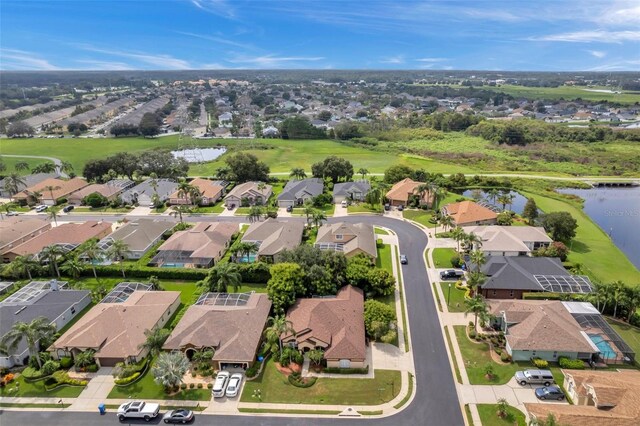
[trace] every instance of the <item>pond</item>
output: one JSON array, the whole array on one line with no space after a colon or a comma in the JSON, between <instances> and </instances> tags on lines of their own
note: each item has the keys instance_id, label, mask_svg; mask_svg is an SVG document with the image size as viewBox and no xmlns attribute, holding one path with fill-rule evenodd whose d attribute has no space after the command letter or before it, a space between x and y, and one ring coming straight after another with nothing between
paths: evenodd
<instances>
[{"instance_id":1,"label":"pond","mask_svg":"<svg viewBox=\"0 0 640 426\"><path fill-rule=\"evenodd\" d=\"M187 149L176 151L171 151L171 154L176 158L184 158L187 162L192 163L199 163L213 161L220 157L227 151L226 147L217 147L215 148L201 148Z\"/></svg>"},{"instance_id":2,"label":"pond","mask_svg":"<svg viewBox=\"0 0 640 426\"><path fill-rule=\"evenodd\" d=\"M480 199L477 201L483 201L489 204L491 204L501 209L502 209L502 205L495 200L489 197L488 193L486 191L479 189L471 189L463 191L463 196L475 199L474 195L480 196ZM506 206L511 210L520 215L524 209L527 199L523 196L517 192L512 191L508 193L512 195L516 198L514 198L511 206ZM500 192L500 196L504 193Z\"/></svg>"},{"instance_id":3,"label":"pond","mask_svg":"<svg viewBox=\"0 0 640 426\"><path fill-rule=\"evenodd\" d=\"M622 250L636 267L640 268L640 186L631 188L604 188L582 189L561 189L557 192L576 195L584 199L584 212L608 234L616 246Z\"/></svg>"}]
</instances>

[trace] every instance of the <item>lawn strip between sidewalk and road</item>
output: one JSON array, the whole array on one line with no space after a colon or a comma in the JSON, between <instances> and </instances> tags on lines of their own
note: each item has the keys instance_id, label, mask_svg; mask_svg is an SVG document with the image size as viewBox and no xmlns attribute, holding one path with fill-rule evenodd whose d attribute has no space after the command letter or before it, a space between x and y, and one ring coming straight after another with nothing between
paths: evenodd
<instances>
[{"instance_id":1,"label":"lawn strip between sidewalk and road","mask_svg":"<svg viewBox=\"0 0 640 426\"><path fill-rule=\"evenodd\" d=\"M461 375L453 347L451 338L448 327L444 327L444 331L446 339L450 354L450 357L453 363L456 379L458 383L462 384L462 379Z\"/></svg>"}]
</instances>

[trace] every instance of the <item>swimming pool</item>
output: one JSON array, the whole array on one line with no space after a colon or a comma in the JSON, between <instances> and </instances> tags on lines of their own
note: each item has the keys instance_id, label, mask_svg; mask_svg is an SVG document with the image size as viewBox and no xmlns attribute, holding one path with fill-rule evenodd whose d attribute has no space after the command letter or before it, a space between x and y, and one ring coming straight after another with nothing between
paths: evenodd
<instances>
[{"instance_id":1,"label":"swimming pool","mask_svg":"<svg viewBox=\"0 0 640 426\"><path fill-rule=\"evenodd\" d=\"M588 335L591 340L597 347L599 349L601 358L606 359L615 359L617 355L615 350L612 347L601 335L597 334L590 334Z\"/></svg>"}]
</instances>

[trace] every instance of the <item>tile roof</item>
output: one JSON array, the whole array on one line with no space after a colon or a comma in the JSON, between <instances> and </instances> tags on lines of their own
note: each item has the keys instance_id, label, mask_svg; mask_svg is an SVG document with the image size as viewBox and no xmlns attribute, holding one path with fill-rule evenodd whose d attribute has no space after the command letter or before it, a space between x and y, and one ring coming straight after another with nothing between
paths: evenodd
<instances>
[{"instance_id":1,"label":"tile roof","mask_svg":"<svg viewBox=\"0 0 640 426\"><path fill-rule=\"evenodd\" d=\"M189 184L199 189L201 196L205 197L210 199L219 197L222 193L224 189L222 186L213 181L207 179L201 178L194 178ZM183 194L178 194L178 191L176 191L169 196L170 199L173 199L182 198L179 196Z\"/></svg>"},{"instance_id":2,"label":"tile roof","mask_svg":"<svg viewBox=\"0 0 640 426\"><path fill-rule=\"evenodd\" d=\"M82 200L85 197L91 194L96 192L102 195L107 198L118 194L127 188L127 185L116 185L109 183L103 184L92 184L85 187L75 192L68 197L70 199ZM131 184L134 183L130 180Z\"/></svg>"},{"instance_id":3,"label":"tile roof","mask_svg":"<svg viewBox=\"0 0 640 426\"><path fill-rule=\"evenodd\" d=\"M231 306L210 305L206 304L190 306L165 343L162 349L171 350L178 350L187 347L201 348L210 347L215 348L215 354L213 360L247 362L251 362L255 357L270 310L271 304L266 294L252 293L245 305Z\"/></svg>"},{"instance_id":4,"label":"tile roof","mask_svg":"<svg viewBox=\"0 0 640 426\"><path fill-rule=\"evenodd\" d=\"M284 221L280 221L270 218L262 222L256 222L250 225L242 237L242 242L260 242L260 247L258 253L259 255L272 256L286 249L290 250L300 245L304 228L303 222Z\"/></svg>"},{"instance_id":5,"label":"tile roof","mask_svg":"<svg viewBox=\"0 0 640 426\"><path fill-rule=\"evenodd\" d=\"M452 217L456 225L461 226L468 224L473 224L478 221L497 220L497 214L491 210L472 201L466 201L448 204L443 207L443 211L448 215Z\"/></svg>"},{"instance_id":6,"label":"tile roof","mask_svg":"<svg viewBox=\"0 0 640 426\"><path fill-rule=\"evenodd\" d=\"M18 192L22 191L27 188L35 185L47 179L52 178L58 178L59 174L55 172L53 173L44 173L32 174L21 177L25 181L25 185L21 184L18 184ZM5 193L5 186L6 178L1 180L0 181L0 193ZM10 194L6 194L7 196Z\"/></svg>"},{"instance_id":7,"label":"tile roof","mask_svg":"<svg viewBox=\"0 0 640 426\"><path fill-rule=\"evenodd\" d=\"M520 226L501 226L496 225L492 226L467 226L463 228L466 233L473 233L482 238L482 251L508 251L529 252L531 251L525 243L550 243L553 241L546 233L542 227Z\"/></svg>"},{"instance_id":8,"label":"tile roof","mask_svg":"<svg viewBox=\"0 0 640 426\"><path fill-rule=\"evenodd\" d=\"M264 188L260 191L258 188L262 182L250 182L246 182L235 186L224 198L234 197L241 198L245 197L247 193L251 193L262 196L265 200L269 197L272 192L272 186L270 185L264 184Z\"/></svg>"},{"instance_id":9,"label":"tile roof","mask_svg":"<svg viewBox=\"0 0 640 426\"><path fill-rule=\"evenodd\" d=\"M89 185L85 180L78 178L73 178L68 180L64 180L55 178L49 178L27 188L23 191L15 195L15 198L26 199L30 193L37 192L42 194L41 199L53 200L69 195L69 194ZM50 191L46 189L49 185L57 189Z\"/></svg>"},{"instance_id":10,"label":"tile roof","mask_svg":"<svg viewBox=\"0 0 640 426\"><path fill-rule=\"evenodd\" d=\"M294 305L287 312L287 319L292 322L292 327L296 332L295 338L299 343L311 338L330 344L325 353L326 359L366 359L366 351L364 317L364 297L361 289L348 285L340 289L335 298L312 298L298 299Z\"/></svg>"},{"instance_id":11,"label":"tile roof","mask_svg":"<svg viewBox=\"0 0 640 426\"><path fill-rule=\"evenodd\" d=\"M180 298L180 291L135 291L123 303L100 303L92 308L53 344L50 349L92 348L96 350L96 357L113 358L126 358L130 356L136 356L142 352L137 347L146 340L145 330L154 328L168 308Z\"/></svg>"},{"instance_id":12,"label":"tile roof","mask_svg":"<svg viewBox=\"0 0 640 426\"><path fill-rule=\"evenodd\" d=\"M506 338L509 345L513 350L548 351L594 353L599 351L592 343L582 328L567 310L561 301L515 300L508 301L489 301L490 312L495 315L500 315L503 311L508 325Z\"/></svg>"},{"instance_id":13,"label":"tile roof","mask_svg":"<svg viewBox=\"0 0 640 426\"><path fill-rule=\"evenodd\" d=\"M354 224L343 222L328 224L323 225L319 228L316 241L316 245L320 245L323 243L338 243L343 244L343 252L346 256L359 249L375 259L377 256L376 240L373 226L369 224L359 223ZM336 235L342 235L342 240L336 240Z\"/></svg>"},{"instance_id":14,"label":"tile roof","mask_svg":"<svg viewBox=\"0 0 640 426\"><path fill-rule=\"evenodd\" d=\"M407 202L410 195L416 194L416 191L419 186L425 184L422 182L418 182L413 180L409 178L406 178L393 185L391 189L387 192L386 196L389 200L396 201L400 201ZM427 191L423 197L422 201L428 203L431 196Z\"/></svg>"},{"instance_id":15,"label":"tile roof","mask_svg":"<svg viewBox=\"0 0 640 426\"><path fill-rule=\"evenodd\" d=\"M223 249L230 240L234 233L238 232L238 223L218 222L213 223L201 222L190 229L176 232L164 243L157 250L162 251L172 250L181 251L192 251L191 258L216 258L218 253Z\"/></svg>"},{"instance_id":16,"label":"tile roof","mask_svg":"<svg viewBox=\"0 0 640 426\"><path fill-rule=\"evenodd\" d=\"M30 235L35 233L36 234L42 230L48 229L51 225L49 220L37 217L29 218L22 216L6 217L0 223L0 253L2 253L9 248L9 244L15 241L25 238L31 238Z\"/></svg>"},{"instance_id":17,"label":"tile roof","mask_svg":"<svg viewBox=\"0 0 640 426\"><path fill-rule=\"evenodd\" d=\"M565 377L565 384L571 376L576 386L575 391L582 397L586 397L590 392L595 396L594 401L597 405L534 404L526 403L525 407L529 413L534 415L540 420L546 420L549 413L553 413L558 424L569 426L637 426L640 422L640 371L632 370L611 371L569 370L563 370Z\"/></svg>"}]
</instances>

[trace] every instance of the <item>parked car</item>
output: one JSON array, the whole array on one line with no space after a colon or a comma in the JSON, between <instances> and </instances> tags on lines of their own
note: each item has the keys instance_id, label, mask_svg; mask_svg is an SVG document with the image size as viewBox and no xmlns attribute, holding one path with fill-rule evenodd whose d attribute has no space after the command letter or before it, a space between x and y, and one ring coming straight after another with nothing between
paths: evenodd
<instances>
[{"instance_id":1,"label":"parked car","mask_svg":"<svg viewBox=\"0 0 640 426\"><path fill-rule=\"evenodd\" d=\"M447 270L445 271L441 271L440 274L440 278L443 280L451 279L455 279L459 278L463 276L463 272L461 271L451 270Z\"/></svg>"},{"instance_id":2,"label":"parked car","mask_svg":"<svg viewBox=\"0 0 640 426\"><path fill-rule=\"evenodd\" d=\"M74 209L74 205L68 205L63 208L63 212L67 213L73 210Z\"/></svg>"},{"instance_id":3,"label":"parked car","mask_svg":"<svg viewBox=\"0 0 640 426\"><path fill-rule=\"evenodd\" d=\"M407 256L403 254L400 254L400 263L403 264L407 264L408 262Z\"/></svg>"},{"instance_id":4,"label":"parked car","mask_svg":"<svg viewBox=\"0 0 640 426\"><path fill-rule=\"evenodd\" d=\"M391 208L390 203L389 205L388 203L384 205L384 210L386 211L390 211Z\"/></svg>"},{"instance_id":5,"label":"parked car","mask_svg":"<svg viewBox=\"0 0 640 426\"><path fill-rule=\"evenodd\" d=\"M242 385L243 375L239 373L236 373L231 376L228 385L226 389L226 397L236 397Z\"/></svg>"},{"instance_id":6,"label":"parked car","mask_svg":"<svg viewBox=\"0 0 640 426\"><path fill-rule=\"evenodd\" d=\"M147 403L143 401L130 401L132 402L125 403L119 406L117 413L118 418L121 422L128 418L136 418L143 419L148 422L159 415L159 404L153 403Z\"/></svg>"},{"instance_id":7,"label":"parked car","mask_svg":"<svg viewBox=\"0 0 640 426\"><path fill-rule=\"evenodd\" d=\"M286 211L290 213L291 211L292 213L293 207L294 206L287 206L286 209Z\"/></svg>"},{"instance_id":8,"label":"parked car","mask_svg":"<svg viewBox=\"0 0 640 426\"><path fill-rule=\"evenodd\" d=\"M44 205L40 205L35 207L35 211L39 213L44 211L48 209L48 206Z\"/></svg>"},{"instance_id":9,"label":"parked car","mask_svg":"<svg viewBox=\"0 0 640 426\"><path fill-rule=\"evenodd\" d=\"M564 400L565 396L564 392L557 386L553 385L554 386L547 386L539 388L535 390L536 397L541 400Z\"/></svg>"},{"instance_id":10,"label":"parked car","mask_svg":"<svg viewBox=\"0 0 640 426\"><path fill-rule=\"evenodd\" d=\"M226 371L222 371L217 374L212 391L214 398L222 397L225 396L225 391L230 377L230 373Z\"/></svg>"},{"instance_id":11,"label":"parked car","mask_svg":"<svg viewBox=\"0 0 640 426\"><path fill-rule=\"evenodd\" d=\"M194 415L193 411L185 409L176 409L167 412L163 417L164 423L185 423L190 422L194 419Z\"/></svg>"},{"instance_id":12,"label":"parked car","mask_svg":"<svg viewBox=\"0 0 640 426\"><path fill-rule=\"evenodd\" d=\"M402 211L404 210L404 206L403 205L399 205L397 208L398 211Z\"/></svg>"},{"instance_id":13,"label":"parked car","mask_svg":"<svg viewBox=\"0 0 640 426\"><path fill-rule=\"evenodd\" d=\"M10 217L13 216L18 216L19 214L19 213L14 211L10 211L6 213L6 216Z\"/></svg>"},{"instance_id":14,"label":"parked car","mask_svg":"<svg viewBox=\"0 0 640 426\"><path fill-rule=\"evenodd\" d=\"M517 371L515 374L515 378L518 383L523 386L529 384L542 384L547 387L554 383L554 379L552 374L550 370L538 370L530 369L532 370Z\"/></svg>"},{"instance_id":15,"label":"parked car","mask_svg":"<svg viewBox=\"0 0 640 426\"><path fill-rule=\"evenodd\" d=\"M346 200L342 200L344 201L341 201L341 207L345 208L348 207L348 202Z\"/></svg>"}]
</instances>

